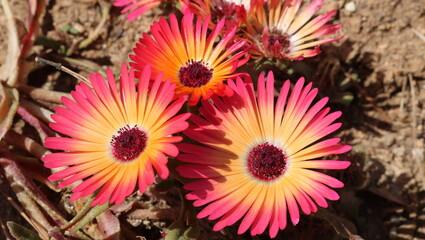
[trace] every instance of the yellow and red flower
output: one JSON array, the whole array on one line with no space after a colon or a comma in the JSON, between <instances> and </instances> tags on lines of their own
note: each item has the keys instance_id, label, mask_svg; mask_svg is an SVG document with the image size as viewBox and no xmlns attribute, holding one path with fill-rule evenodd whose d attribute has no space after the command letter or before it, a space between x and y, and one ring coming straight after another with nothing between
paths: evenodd
<instances>
[{"instance_id":1,"label":"yellow and red flower","mask_svg":"<svg viewBox=\"0 0 425 240\"><path fill-rule=\"evenodd\" d=\"M187 10L182 20L181 29L175 16L171 15L169 24L163 17L151 27L152 38L148 34L144 34L134 49L135 55L129 55L134 62L130 63L135 69L140 71L146 65L151 65L154 74L164 73L165 80L169 78L176 85L175 96L180 96L189 95L189 105L196 105L201 97L208 100L213 94L224 95L231 95L233 91L223 82L230 78L234 77L240 74L233 74L238 67L244 64L249 60L249 56L242 58L246 54L246 50L240 50L245 44L247 40L241 40L233 43L236 28L228 32L216 45L215 43L224 24L225 20L221 20L214 28L210 34L207 34L210 20L208 16L203 22L199 17L194 24L194 15Z\"/></svg>"},{"instance_id":2,"label":"yellow and red flower","mask_svg":"<svg viewBox=\"0 0 425 240\"><path fill-rule=\"evenodd\" d=\"M321 139L340 128L341 123L333 123L342 113L338 112L329 113L331 108L324 108L329 98L324 98L311 105L319 90L313 88L311 83L305 86L303 77L298 81L290 93L290 81L285 81L275 104L274 93L274 76L270 72L265 81L263 74L259 77L256 95L252 82L245 83L239 78L234 82L229 80L229 86L236 92L233 96L220 98L214 95L211 101L203 101L200 112L204 118L192 115L191 120L194 124L184 131L185 135L201 145L179 143L180 154L177 159L191 164L180 165L177 170L183 177L198 179L185 185L185 189L191 191L185 197L190 200L194 200L194 207L205 206L196 217L212 220L219 219L213 229L217 231L242 219L238 231L239 235L250 229L251 235L261 234L269 226L269 235L274 238L280 229L284 229L287 224L287 214L294 225L298 223L300 216L299 206L304 213L309 214L318 210L317 206L328 207L326 199L336 200L340 197L332 188L341 188L344 184L337 179L311 169L345 169L350 165L350 161L318 160L327 155L344 153L352 148L347 145L338 145L340 138Z\"/></svg>"},{"instance_id":3,"label":"yellow and red flower","mask_svg":"<svg viewBox=\"0 0 425 240\"><path fill-rule=\"evenodd\" d=\"M225 18L225 28L222 30L225 32L232 29L236 26L246 23L247 19L247 12L250 8L251 0L190 0L192 1L187 0L183 2L187 5L188 9L198 16L205 18L209 15L211 17L210 28L213 28L221 19Z\"/></svg>"},{"instance_id":4,"label":"yellow and red flower","mask_svg":"<svg viewBox=\"0 0 425 240\"><path fill-rule=\"evenodd\" d=\"M50 125L52 129L71 137L50 137L45 139L45 145L50 148L66 151L47 155L43 159L47 168L68 167L51 175L48 180L55 181L62 180L58 186L65 187L78 181L83 180L73 190L71 201L97 192L91 206L103 204L107 202L119 204L134 191L137 183L139 192L144 192L147 186L154 182L154 168L161 178L167 178L169 173L167 166L167 155L174 156L178 155L178 150L174 143L180 141L181 137L172 135L187 128L188 124L185 120L190 116L186 114L175 116L187 99L181 97L173 102L174 86L169 80L164 82L161 74L157 77L150 88L151 71L148 66L143 70L136 91L136 86L133 68L128 74L127 65L123 64L120 82L120 89L118 90L111 70L107 70L107 82L98 74L90 74L90 80L93 90L85 83L76 86L76 90L71 92L73 100L64 97L62 100L65 106L56 108L57 114L52 115L53 121Z\"/></svg>"},{"instance_id":5,"label":"yellow and red flower","mask_svg":"<svg viewBox=\"0 0 425 240\"><path fill-rule=\"evenodd\" d=\"M271 59L276 58L294 60L301 60L304 58L315 56L320 53L319 46L323 44L341 39L343 36L327 39L318 40L321 36L337 33L342 26L341 24L326 24L336 12L336 10L323 14L311 19L320 7L324 4L322 0L314 0L299 12L303 0L272 0L268 1L260 0L253 0L254 2L251 16L252 18L247 25L247 36L253 45L251 52L254 58L267 58Z\"/></svg>"}]
</instances>

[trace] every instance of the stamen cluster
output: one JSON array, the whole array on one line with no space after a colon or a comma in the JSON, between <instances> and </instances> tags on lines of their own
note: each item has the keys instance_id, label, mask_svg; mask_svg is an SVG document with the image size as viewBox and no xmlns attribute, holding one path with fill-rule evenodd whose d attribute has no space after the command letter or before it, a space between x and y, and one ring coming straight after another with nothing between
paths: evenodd
<instances>
[{"instance_id":1,"label":"stamen cluster","mask_svg":"<svg viewBox=\"0 0 425 240\"><path fill-rule=\"evenodd\" d=\"M116 159L125 162L133 160L137 157L142 153L146 146L147 137L146 133L140 130L137 126L131 127L127 125L127 126L119 129L117 135L113 135L110 142L112 150L112 153Z\"/></svg>"},{"instance_id":2,"label":"stamen cluster","mask_svg":"<svg viewBox=\"0 0 425 240\"><path fill-rule=\"evenodd\" d=\"M197 88L206 85L211 79L213 75L213 70L206 65L202 60L198 61L194 61L193 58L186 63L186 66L182 66L179 70L179 79L182 84L187 87Z\"/></svg>"},{"instance_id":3,"label":"stamen cluster","mask_svg":"<svg viewBox=\"0 0 425 240\"><path fill-rule=\"evenodd\" d=\"M255 147L250 151L247 159L248 169L250 173L254 176L259 179L268 181L273 180L284 174L286 168L286 164L287 158L282 149L268 143L264 143L259 145Z\"/></svg>"}]
</instances>

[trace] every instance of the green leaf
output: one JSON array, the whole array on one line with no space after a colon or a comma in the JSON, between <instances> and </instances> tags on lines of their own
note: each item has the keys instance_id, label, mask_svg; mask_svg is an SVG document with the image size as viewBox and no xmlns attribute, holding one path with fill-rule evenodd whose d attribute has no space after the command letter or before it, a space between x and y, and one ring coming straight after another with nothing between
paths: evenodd
<instances>
[{"instance_id":1,"label":"green leaf","mask_svg":"<svg viewBox=\"0 0 425 240\"><path fill-rule=\"evenodd\" d=\"M34 44L37 45L42 45L56 50L60 48L61 44L57 41L53 40L53 39L42 36L41 36L37 38Z\"/></svg>"},{"instance_id":2,"label":"green leaf","mask_svg":"<svg viewBox=\"0 0 425 240\"><path fill-rule=\"evenodd\" d=\"M74 35L81 33L80 32L80 31L72 27L69 29L69 33L70 33Z\"/></svg>"},{"instance_id":3,"label":"green leaf","mask_svg":"<svg viewBox=\"0 0 425 240\"><path fill-rule=\"evenodd\" d=\"M200 232L200 230L198 222L196 221L193 226L187 226L184 222L182 218L179 218L169 226L168 230L166 232L165 240L194 240L198 239Z\"/></svg>"},{"instance_id":4,"label":"green leaf","mask_svg":"<svg viewBox=\"0 0 425 240\"><path fill-rule=\"evenodd\" d=\"M43 240L37 235L39 234L35 233L29 229L14 222L10 221L7 222L7 227L8 227L10 232L12 236L18 240Z\"/></svg>"},{"instance_id":5,"label":"green leaf","mask_svg":"<svg viewBox=\"0 0 425 240\"><path fill-rule=\"evenodd\" d=\"M343 104L345 106L349 106L353 102L354 98L353 94L349 92L346 92L342 95L341 100L341 104Z\"/></svg>"},{"instance_id":6,"label":"green leaf","mask_svg":"<svg viewBox=\"0 0 425 240\"><path fill-rule=\"evenodd\" d=\"M71 28L71 26L69 25L64 25L59 29L63 32L68 32Z\"/></svg>"}]
</instances>

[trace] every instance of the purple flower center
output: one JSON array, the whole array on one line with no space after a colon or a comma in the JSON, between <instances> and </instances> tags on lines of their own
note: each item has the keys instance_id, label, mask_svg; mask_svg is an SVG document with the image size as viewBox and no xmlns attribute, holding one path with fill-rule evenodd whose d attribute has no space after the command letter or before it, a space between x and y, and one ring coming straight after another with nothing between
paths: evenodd
<instances>
[{"instance_id":1,"label":"purple flower center","mask_svg":"<svg viewBox=\"0 0 425 240\"><path fill-rule=\"evenodd\" d=\"M180 68L179 71L179 79L182 84L187 87L197 88L207 84L211 79L213 74L212 69L207 66L201 60L196 62L194 60L190 60L186 65L186 66Z\"/></svg>"},{"instance_id":2,"label":"purple flower center","mask_svg":"<svg viewBox=\"0 0 425 240\"><path fill-rule=\"evenodd\" d=\"M131 128L127 125L119 130L117 135L113 135L110 143L112 147L112 153L115 158L123 162L127 162L132 160L139 156L142 153L146 146L147 136L145 132L140 130L137 125Z\"/></svg>"},{"instance_id":3,"label":"purple flower center","mask_svg":"<svg viewBox=\"0 0 425 240\"><path fill-rule=\"evenodd\" d=\"M253 148L250 152L248 156L248 169L252 175L259 179L268 181L273 180L285 173L286 169L286 165L287 157L283 151L283 150L273 145L268 143L264 143Z\"/></svg>"}]
</instances>

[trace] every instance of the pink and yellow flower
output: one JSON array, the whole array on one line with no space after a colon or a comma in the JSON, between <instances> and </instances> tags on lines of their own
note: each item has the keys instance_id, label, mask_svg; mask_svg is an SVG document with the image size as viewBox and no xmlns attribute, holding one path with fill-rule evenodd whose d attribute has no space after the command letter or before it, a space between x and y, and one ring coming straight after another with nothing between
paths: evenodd
<instances>
[{"instance_id":1,"label":"pink and yellow flower","mask_svg":"<svg viewBox=\"0 0 425 240\"><path fill-rule=\"evenodd\" d=\"M115 6L120 7L124 7L121 12L122 13L131 12L127 15L127 19L128 21L132 21L134 20L147 11L159 5L162 1L163 0L115 0L113 4Z\"/></svg>"},{"instance_id":2,"label":"pink and yellow flower","mask_svg":"<svg viewBox=\"0 0 425 240\"><path fill-rule=\"evenodd\" d=\"M174 143L180 141L181 137L172 135L187 128L187 114L175 116L187 99L181 98L173 101L173 97L175 85L168 80L164 82L161 75L157 76L150 89L151 70L147 66L143 71L139 82L136 87L133 68L128 74L127 65L123 64L120 82L120 89L118 90L111 70L107 69L107 82L98 74L90 74L90 80L93 90L85 83L76 86L76 90L71 92L73 100L64 97L62 101L65 106L56 108L57 114L51 115L54 122L49 125L53 129L69 137L50 137L45 139L45 145L50 148L66 151L47 155L43 159L47 168L67 167L51 175L48 180L55 181L62 180L58 186L65 187L78 181L82 181L73 190L71 201L97 192L92 205L101 205L107 202L119 204L134 191L137 183L139 192L144 192L147 186L154 182L154 168L161 178L167 178L169 173L167 166L167 155L174 156L178 155L178 150Z\"/></svg>"},{"instance_id":3,"label":"pink and yellow flower","mask_svg":"<svg viewBox=\"0 0 425 240\"><path fill-rule=\"evenodd\" d=\"M236 42L232 42L236 31L236 28L228 32L216 45L215 43L224 24L224 19L219 22L214 28L210 34L208 34L208 26L210 21L208 17L203 22L199 17L194 24L194 15L186 10L180 29L177 19L174 15L170 15L170 24L163 17L151 27L152 38L148 34L144 34L134 49L135 55L129 55L134 62L130 63L135 69L140 71L146 65L151 65L154 74L164 73L165 78L170 80L176 84L176 96L190 95L189 105L196 105L201 97L208 100L213 94L224 95L231 95L233 91L223 82L240 74L232 74L238 67L248 62L249 56L242 58L245 54L247 54L245 50L240 50L245 44L247 40L241 40Z\"/></svg>"},{"instance_id":4,"label":"pink and yellow flower","mask_svg":"<svg viewBox=\"0 0 425 240\"><path fill-rule=\"evenodd\" d=\"M275 104L274 93L274 74L269 73L266 80L262 74L258 81L257 96L251 83L245 83L239 78L234 82L229 80L229 85L235 92L234 96L220 98L215 96L209 101L204 101L200 111L203 117L192 116L191 120L194 124L184 131L185 135L201 144L197 145L184 143L177 144L180 150L179 160L189 163L178 167L177 171L184 177L198 179L185 185L185 189L191 191L185 197L190 200L194 200L194 207L205 206L198 214L197 218L219 219L212 230L218 231L241 220L237 234L241 234L250 229L251 235L261 234L269 226L269 235L274 238L280 229L284 229L287 224L287 214L294 225L298 223L300 216L299 206L305 214L318 211L317 205L324 207L328 206L326 199L337 200L340 196L331 188L341 188L344 184L337 179L311 169L345 169L350 165L350 161L318 160L327 155L344 153L352 148L347 145L338 145L340 138L332 138L323 141L323 138L340 128L341 123L333 123L342 113L338 112L330 113L330 109L326 105L328 98L324 98L312 104L319 90L313 88L311 83L305 86L303 77L298 81L290 93L290 81L285 81Z\"/></svg>"},{"instance_id":5,"label":"pink and yellow flower","mask_svg":"<svg viewBox=\"0 0 425 240\"><path fill-rule=\"evenodd\" d=\"M204 18L210 15L211 19L210 24L210 28L213 28L221 19L225 18L225 26L224 31L233 29L236 26L246 23L247 17L247 12L250 8L251 0L190 0L192 1L186 0L188 1L184 1L188 9L198 16Z\"/></svg>"},{"instance_id":6,"label":"pink and yellow flower","mask_svg":"<svg viewBox=\"0 0 425 240\"><path fill-rule=\"evenodd\" d=\"M300 11L301 4L304 0L272 0L268 1L260 0L252 0L256 2L252 10L252 21L249 21L247 25L248 30L246 35L250 40L253 45L252 54L254 58L277 58L295 60L302 60L303 58L312 57L320 53L319 46L323 44L341 39L343 36L332 38L319 40L320 37L331 34L337 33L342 26L341 24L326 24L336 12L336 10L323 14L311 19L321 6L324 4L322 0L314 0Z\"/></svg>"},{"instance_id":7,"label":"pink and yellow flower","mask_svg":"<svg viewBox=\"0 0 425 240\"><path fill-rule=\"evenodd\" d=\"M124 7L121 12L122 13L130 12L127 16L127 20L129 21L133 21L134 20L146 12L156 7L162 2L171 3L175 1L173 0L114 0L114 1L113 5L119 7ZM182 6L182 10L184 10L184 3Z\"/></svg>"}]
</instances>

